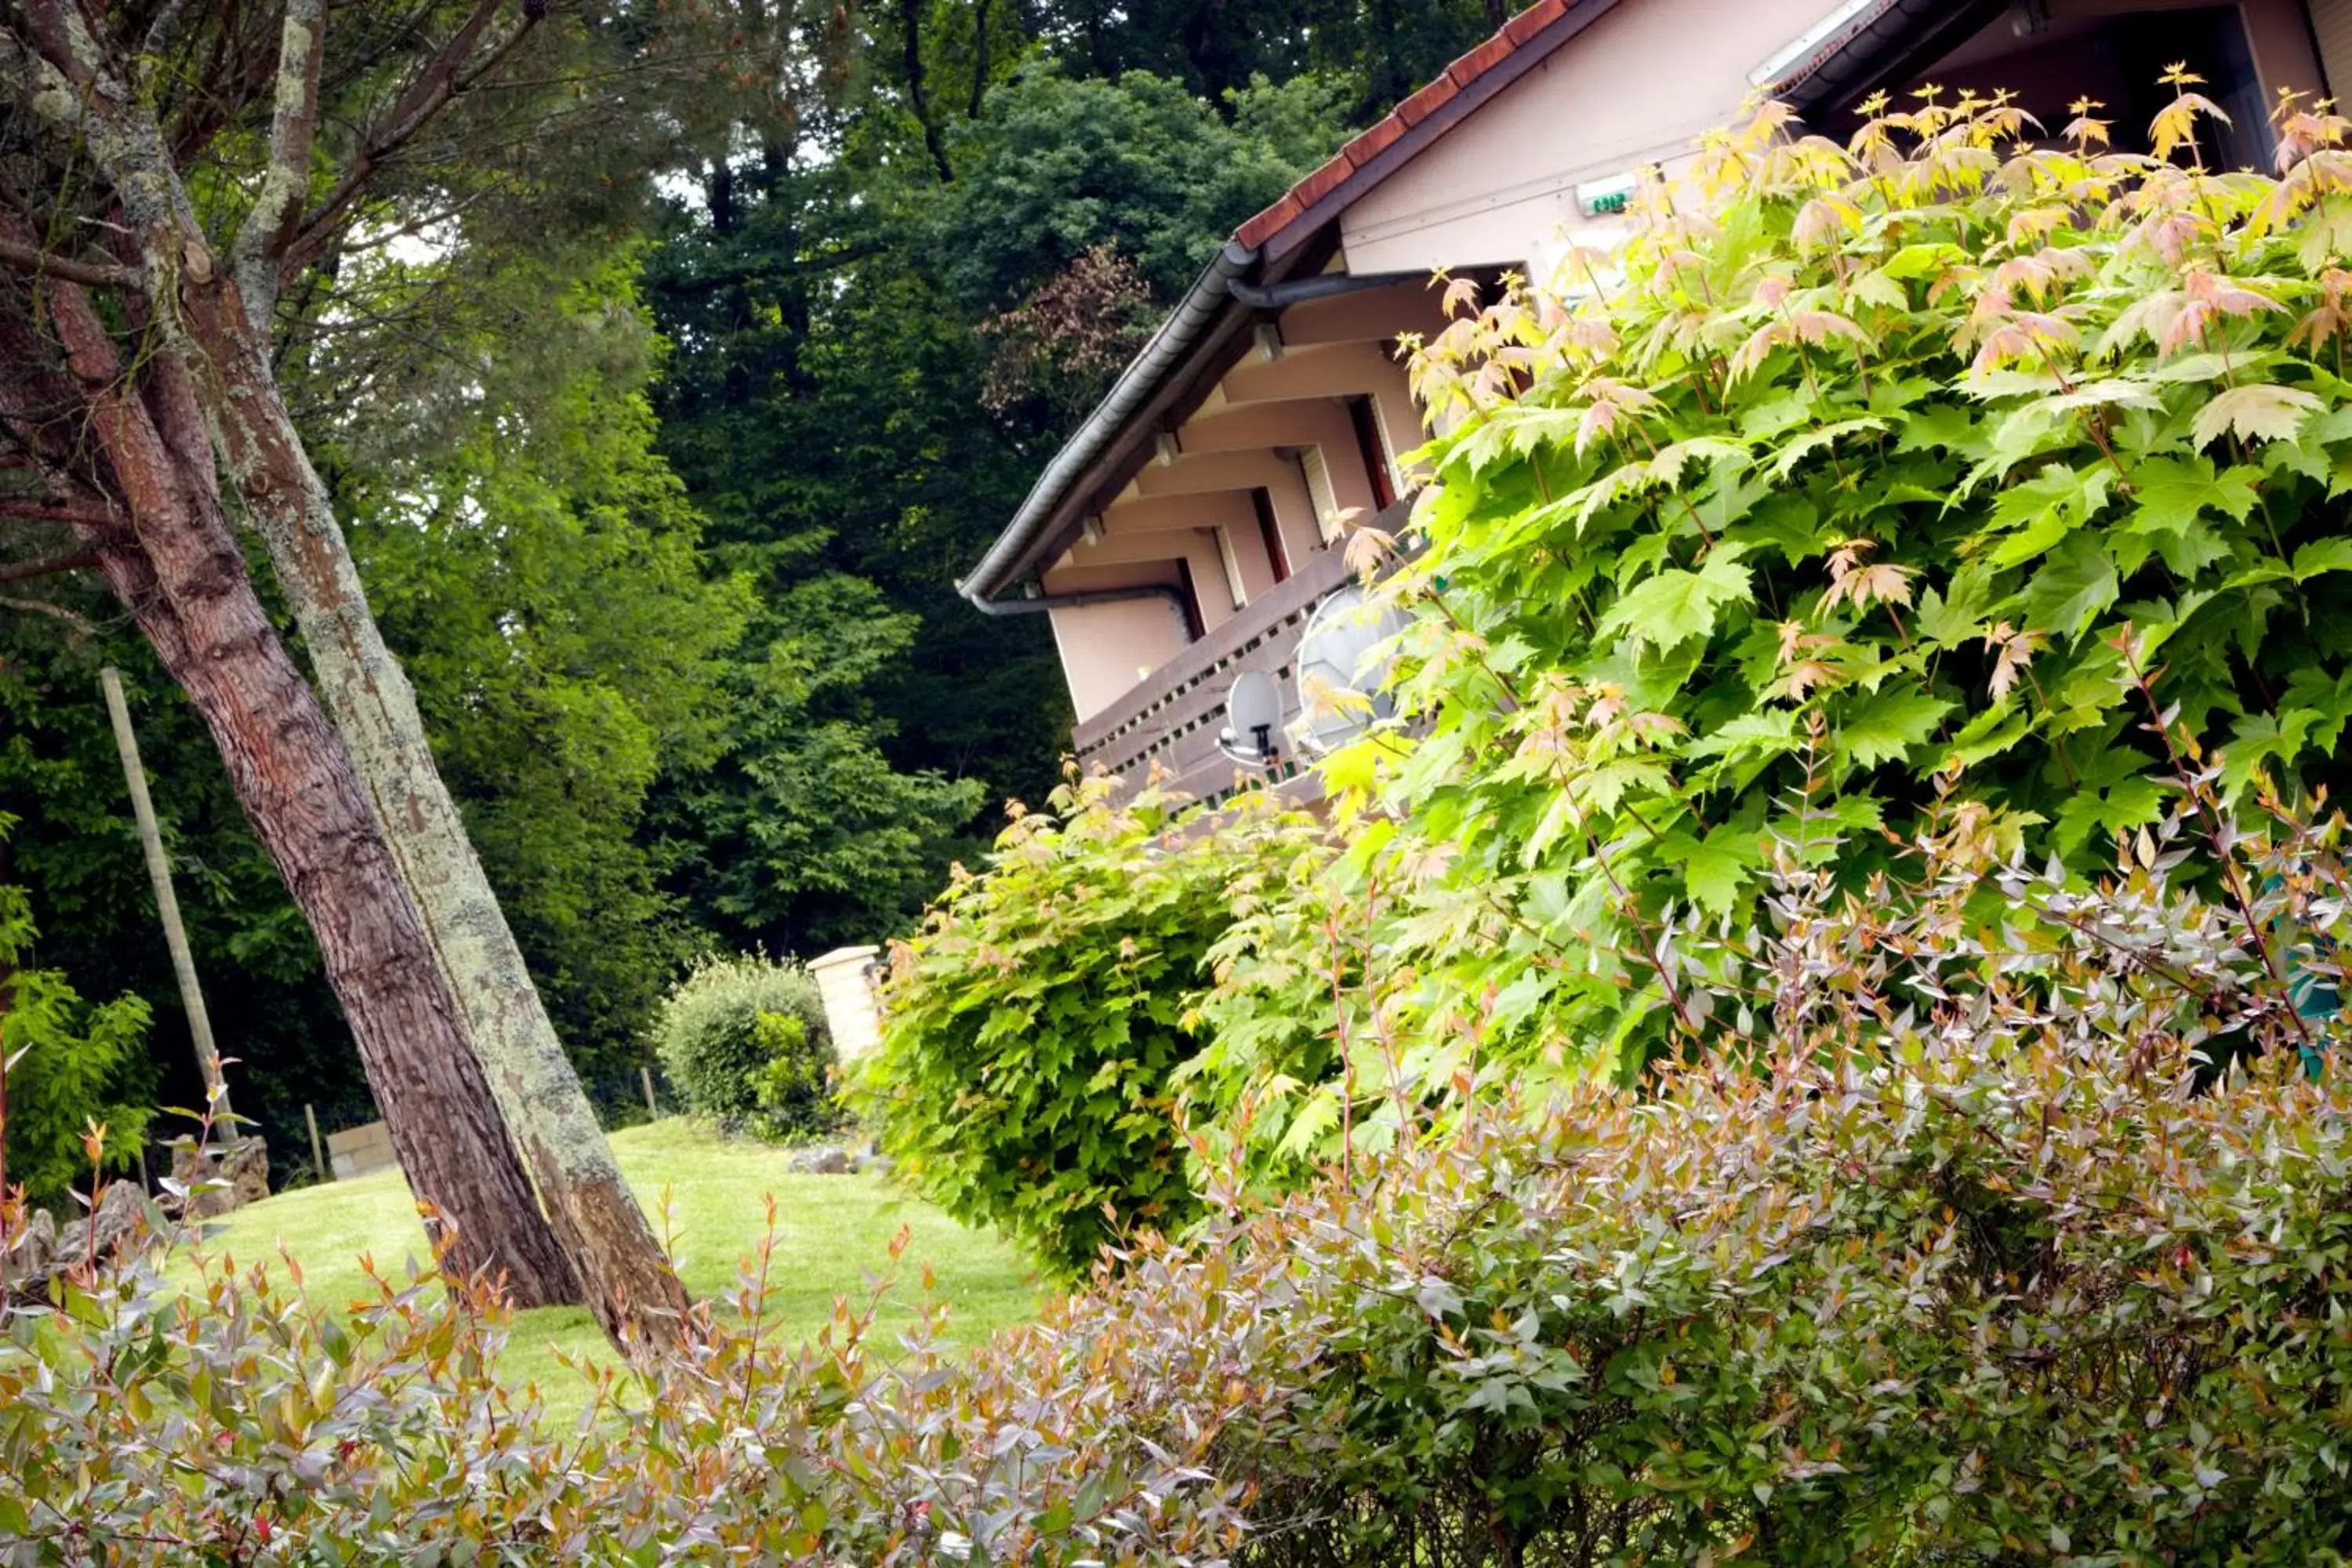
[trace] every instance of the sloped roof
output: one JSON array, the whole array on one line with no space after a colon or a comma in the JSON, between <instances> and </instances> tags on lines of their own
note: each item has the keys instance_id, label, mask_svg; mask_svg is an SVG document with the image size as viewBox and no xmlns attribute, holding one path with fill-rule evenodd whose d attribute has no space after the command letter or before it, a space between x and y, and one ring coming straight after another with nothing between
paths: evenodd
<instances>
[{"instance_id":1,"label":"sloped roof","mask_svg":"<svg viewBox=\"0 0 2352 1568\"><path fill-rule=\"evenodd\" d=\"M1327 232L1343 212L1478 108L1621 2L1617 0L1538 0L1290 188L1281 198L1243 224L1104 397L1042 471L1019 510L957 588L968 600L989 608L1071 530L1076 510L1104 481L1139 468L1151 426L1180 404L1205 363L1237 342L1246 323L1268 308L1263 290L1300 266L1302 247Z\"/></svg>"},{"instance_id":2,"label":"sloped roof","mask_svg":"<svg viewBox=\"0 0 2352 1568\"><path fill-rule=\"evenodd\" d=\"M1511 19L1503 28L1451 63L1445 70L1369 129L1353 138L1332 158L1293 185L1281 198L1243 224L1234 236L1237 242L1252 248L1264 248L1332 195L1365 194L1345 191L1350 184L1377 183L1363 176L1376 160L1500 67L1518 57L1521 68L1533 62L1521 52L1578 4L1578 0L1542 0ZM1580 8L1595 15L1610 7L1597 0L1583 0ZM1548 54L1570 35L1544 39L1539 54Z\"/></svg>"}]
</instances>

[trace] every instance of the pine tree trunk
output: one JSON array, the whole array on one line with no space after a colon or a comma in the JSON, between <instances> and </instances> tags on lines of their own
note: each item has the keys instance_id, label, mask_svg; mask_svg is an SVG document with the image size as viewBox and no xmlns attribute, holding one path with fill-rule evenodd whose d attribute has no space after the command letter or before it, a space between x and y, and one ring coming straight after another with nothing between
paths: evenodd
<instances>
[{"instance_id":1,"label":"pine tree trunk","mask_svg":"<svg viewBox=\"0 0 2352 1568\"><path fill-rule=\"evenodd\" d=\"M614 1342L671 1343L682 1330L686 1294L625 1179L539 994L433 758L412 688L375 624L325 489L294 428L233 288L225 281L184 289L182 353L190 355L229 478L257 524L303 638L321 695L352 758L465 1021L470 1040L596 1318Z\"/></svg>"},{"instance_id":2,"label":"pine tree trunk","mask_svg":"<svg viewBox=\"0 0 2352 1568\"><path fill-rule=\"evenodd\" d=\"M242 807L312 928L413 1193L452 1229L450 1267L503 1276L517 1306L577 1301L579 1283L534 1200L414 908L335 731L263 612L220 500L210 447L187 387L168 367L152 364L128 382L103 324L77 289L59 286L49 306L128 531L114 518L76 522L109 582L202 716L220 750ZM0 407L39 405L45 388L0 397ZM0 354L31 374L32 355ZM24 347L0 335L0 351Z\"/></svg>"},{"instance_id":3,"label":"pine tree trunk","mask_svg":"<svg viewBox=\"0 0 2352 1568\"><path fill-rule=\"evenodd\" d=\"M150 99L130 86L135 73L91 32L88 14L59 0L46 0L36 33L48 85L26 100L37 113L65 128L121 205L104 242L139 282L125 297L145 319L245 511L259 529L310 654L319 690L400 884L423 923L428 954L546 1206L548 1217L607 1334L667 1342L682 1331L685 1294L626 1185L538 995L431 755L412 690L374 624L327 494L280 398L269 359L268 323L312 166L321 8L286 13L270 142L271 173L226 261L214 255ZM403 100L420 125L454 91L496 7L482 6L409 87ZM188 441L172 443L183 467L213 464ZM239 294L238 275L256 291L249 303Z\"/></svg>"}]
</instances>

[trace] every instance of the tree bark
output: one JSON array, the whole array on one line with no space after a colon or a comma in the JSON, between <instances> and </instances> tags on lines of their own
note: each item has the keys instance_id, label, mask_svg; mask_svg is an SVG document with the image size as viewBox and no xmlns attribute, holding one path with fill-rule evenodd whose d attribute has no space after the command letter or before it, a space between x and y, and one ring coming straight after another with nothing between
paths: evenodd
<instances>
[{"instance_id":1,"label":"tree bark","mask_svg":"<svg viewBox=\"0 0 2352 1568\"><path fill-rule=\"evenodd\" d=\"M992 0L977 0L975 11L974 67L967 112L967 119L976 121L981 118L992 68L989 26Z\"/></svg>"},{"instance_id":2,"label":"tree bark","mask_svg":"<svg viewBox=\"0 0 2352 1568\"><path fill-rule=\"evenodd\" d=\"M459 1004L471 1044L599 1322L614 1340L667 1344L681 1332L688 1299L626 1183L546 1011L433 757L412 688L375 624L323 482L311 466L232 287L218 280L182 290L183 353L189 356L228 477L258 530L301 633L322 698L350 752L402 879L415 902L436 960Z\"/></svg>"},{"instance_id":3,"label":"tree bark","mask_svg":"<svg viewBox=\"0 0 2352 1568\"><path fill-rule=\"evenodd\" d=\"M185 434L175 455L184 466L218 467L262 537L309 653L320 691L401 883L421 918L428 952L486 1079L599 1321L613 1339L667 1342L683 1331L686 1295L626 1184L541 1003L433 759L411 688L374 623L328 495L282 401L269 361L267 313L242 300L236 276L264 279L313 251L363 186L370 162L415 134L462 85L488 70L534 23L530 11L497 42L487 41L500 0L478 0L466 24L410 83L322 205L308 216L288 215L308 180L271 181L252 219L261 227L236 237L233 268L217 264L154 115L69 6L44 5L58 36L40 60L64 94L35 92L37 107L67 119L121 206L112 248L140 280L157 345L185 395L173 413L205 434ZM315 58L325 9L307 0L285 12L272 162L302 170L317 105Z\"/></svg>"},{"instance_id":4,"label":"tree bark","mask_svg":"<svg viewBox=\"0 0 2352 1568\"><path fill-rule=\"evenodd\" d=\"M101 464L109 489L84 499L112 501L128 524L75 523L108 582L207 723L247 816L312 927L414 1194L436 1214L452 1269L501 1275L518 1306L576 1301L579 1285L534 1200L389 852L331 723L264 615L219 498L208 448L192 464L192 405L172 366L150 361L136 385L127 379L103 324L75 285L49 291L49 321L67 353L92 445L78 451L86 474ZM0 312L0 413L30 446L41 446L44 416L64 405L58 387L34 384L42 349L22 317Z\"/></svg>"},{"instance_id":5,"label":"tree bark","mask_svg":"<svg viewBox=\"0 0 2352 1568\"><path fill-rule=\"evenodd\" d=\"M920 43L920 0L901 0L899 10L903 32L903 65L909 108L921 131L924 144L941 184L952 184L953 173L939 126L929 103Z\"/></svg>"}]
</instances>

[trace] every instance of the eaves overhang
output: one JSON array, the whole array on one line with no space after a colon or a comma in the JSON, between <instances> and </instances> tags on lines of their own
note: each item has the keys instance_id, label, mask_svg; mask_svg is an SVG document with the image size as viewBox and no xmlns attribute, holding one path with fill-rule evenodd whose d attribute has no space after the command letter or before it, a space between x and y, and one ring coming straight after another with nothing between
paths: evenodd
<instances>
[{"instance_id":1,"label":"eaves overhang","mask_svg":"<svg viewBox=\"0 0 2352 1568\"><path fill-rule=\"evenodd\" d=\"M975 567L957 584L961 595L976 603L999 597L1031 570L1069 528L1097 478L1134 458L1192 379L1186 373L1214 354L1246 326L1254 310L1234 297L1233 285L1255 273L1259 258L1257 249L1229 240L1077 430L1047 464L1013 518Z\"/></svg>"},{"instance_id":2,"label":"eaves overhang","mask_svg":"<svg viewBox=\"0 0 2352 1568\"><path fill-rule=\"evenodd\" d=\"M1766 95L1789 105L1801 118L1818 122L1849 110L1856 101L1885 85L1908 80L2005 11L2010 0L1864 0L1847 8L1848 14L1787 59L1758 72L1753 83Z\"/></svg>"},{"instance_id":3,"label":"eaves overhang","mask_svg":"<svg viewBox=\"0 0 2352 1568\"><path fill-rule=\"evenodd\" d=\"M1181 414L1187 395L1204 391L1207 371L1237 348L1253 319L1273 311L1242 298L1293 274L1328 249L1341 214L1442 136L1608 12L1622 0L1538 0L1264 209L1239 227L1103 399L1046 466L1014 516L957 588L974 604L1003 598L1076 531L1089 502L1141 467L1146 448L1165 420Z\"/></svg>"}]
</instances>

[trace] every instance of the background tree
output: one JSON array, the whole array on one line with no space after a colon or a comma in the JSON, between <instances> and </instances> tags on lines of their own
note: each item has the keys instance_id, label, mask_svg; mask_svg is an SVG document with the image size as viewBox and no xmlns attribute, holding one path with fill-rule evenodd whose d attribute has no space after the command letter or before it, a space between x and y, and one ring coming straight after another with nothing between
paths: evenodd
<instances>
[{"instance_id":1,"label":"background tree","mask_svg":"<svg viewBox=\"0 0 2352 1568\"><path fill-rule=\"evenodd\" d=\"M928 132L889 87L799 122L793 141L706 166L696 200L676 202L646 290L673 350L658 391L662 447L707 520L712 558L746 574L761 599L728 681L739 696L719 760L663 785L655 816L678 858L672 882L697 920L737 944L807 951L904 930L955 858L985 844L984 804L1050 791L1070 715L1047 629L982 618L955 596L954 582L1017 505L1030 479L1233 226L1321 158L1341 134L1334 89L1318 79L1248 89L1218 110L1164 79L1075 79L1049 62L996 81L971 120L950 61L933 68ZM878 42L870 54L877 73L906 58ZM927 151L933 132L950 161L945 180Z\"/></svg>"},{"instance_id":2,"label":"background tree","mask_svg":"<svg viewBox=\"0 0 2352 1568\"><path fill-rule=\"evenodd\" d=\"M60 972L36 964L38 932L26 889L8 881L8 837L16 820L0 812L0 1209L6 1208L10 1188L21 1187L27 1202L43 1205L63 1204L90 1170L82 1138L94 1124L107 1128L104 1147L108 1165L118 1171L134 1166L151 1115L140 1094L141 1042L149 1021L145 1004L133 994L98 1005L87 1005Z\"/></svg>"},{"instance_id":3,"label":"background tree","mask_svg":"<svg viewBox=\"0 0 2352 1568\"><path fill-rule=\"evenodd\" d=\"M637 247L600 244L583 256L510 258L483 287L516 300L537 299L529 330L565 339L571 351L552 366L509 349L520 332L485 323L443 340L453 359L483 366L463 426L399 453L374 451L374 432L355 429L348 460L330 464L386 636L412 671L436 757L574 1064L609 1104L635 1104L643 1032L666 981L695 946L657 880L667 859L642 824L648 794L660 773L708 766L728 723L724 658L742 637L751 593L738 574L706 569L698 519L654 445L656 427L643 389L656 359L649 321L633 304ZM434 265L469 269L480 259L470 252Z\"/></svg>"},{"instance_id":4,"label":"background tree","mask_svg":"<svg viewBox=\"0 0 2352 1568\"><path fill-rule=\"evenodd\" d=\"M475 1146L434 1181L496 1226L539 1295L576 1265L608 1330L655 1332L681 1299L580 1091L428 752L412 692L371 618L331 505L277 386L272 328L286 283L334 266L338 247L376 218L419 220L548 170L489 155L579 114L587 84L615 81L604 108L625 108L656 60L683 38L629 12L574 11L549 28L544 3L503 20L494 0L395 18L331 16L323 0L289 0L282 11L115 13L100 23L59 0L31 0L0 13L0 58L16 88L4 256L31 280L0 321L15 375L4 396L17 447L40 475L42 509L65 512L213 726L251 815L321 936L330 968L384 1085L442 1101L429 1122L385 1107L408 1167L450 1152L433 1129L473 1122ZM230 545L221 479L257 529L300 626L338 736L268 631ZM573 1262L533 1232L530 1205L490 1106L474 1103L478 1052ZM721 13L714 44L751 43L738 21L778 21L747 6ZM495 1215L467 1170L502 1183L507 1201ZM85 295L95 289L120 303L124 337ZM423 1027L401 1039L379 1026L397 1012ZM66 422L79 411L94 441Z\"/></svg>"}]
</instances>

